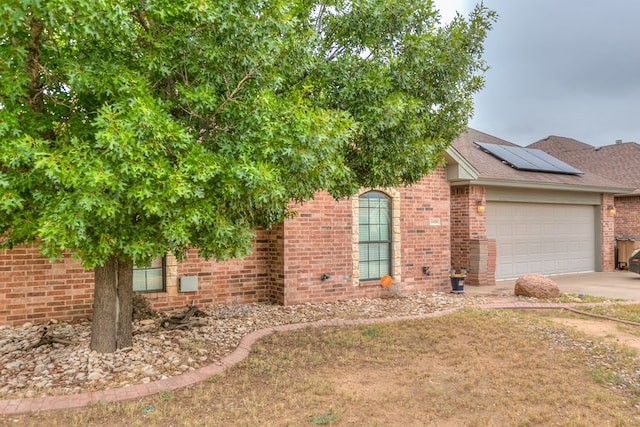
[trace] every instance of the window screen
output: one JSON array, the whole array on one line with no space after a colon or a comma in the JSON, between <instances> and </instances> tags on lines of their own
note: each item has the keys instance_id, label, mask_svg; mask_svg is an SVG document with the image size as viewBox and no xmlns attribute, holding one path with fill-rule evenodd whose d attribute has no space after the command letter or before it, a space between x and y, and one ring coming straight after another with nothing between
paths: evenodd
<instances>
[{"instance_id":1,"label":"window screen","mask_svg":"<svg viewBox=\"0 0 640 427\"><path fill-rule=\"evenodd\" d=\"M385 275L391 275L391 200L383 194L378 192L368 192L359 197L359 275L361 280L369 280L378 279Z\"/></svg>"}]
</instances>

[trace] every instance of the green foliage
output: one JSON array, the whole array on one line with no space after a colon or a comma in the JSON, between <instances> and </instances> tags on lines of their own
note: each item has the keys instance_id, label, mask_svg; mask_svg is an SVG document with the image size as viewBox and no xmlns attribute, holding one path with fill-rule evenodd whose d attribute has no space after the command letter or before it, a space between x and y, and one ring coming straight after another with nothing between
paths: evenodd
<instances>
[{"instance_id":1,"label":"green foliage","mask_svg":"<svg viewBox=\"0 0 640 427\"><path fill-rule=\"evenodd\" d=\"M372 338L377 336L382 333L381 326L377 324L373 324L375 325L368 325L362 328L361 332L363 336Z\"/></svg>"},{"instance_id":2,"label":"green foliage","mask_svg":"<svg viewBox=\"0 0 640 427\"><path fill-rule=\"evenodd\" d=\"M173 391L169 390L163 390L159 393L158 398L162 401L169 402L174 400L175 397Z\"/></svg>"},{"instance_id":3,"label":"green foliage","mask_svg":"<svg viewBox=\"0 0 640 427\"><path fill-rule=\"evenodd\" d=\"M564 303L589 303L610 301L612 300L610 298L600 297L588 295L571 293L561 293L559 297L550 299L551 302Z\"/></svg>"},{"instance_id":4,"label":"green foliage","mask_svg":"<svg viewBox=\"0 0 640 427\"><path fill-rule=\"evenodd\" d=\"M55 258L66 249L81 258L86 268L101 265L113 254L140 265L168 251L180 256L190 247L198 247L202 256L222 258L244 255L249 249L255 227L271 225L287 218L289 202L309 200L320 189L339 197L351 195L361 186L392 186L414 183L438 164L443 150L464 128L472 111L472 95L482 87L482 42L495 16L481 5L466 19L460 17L443 27L430 3L419 0L376 0L328 2L269 0L235 2L188 0L11 0L0 5L0 180L0 246L8 247L25 242L39 242L45 255Z\"/></svg>"},{"instance_id":5,"label":"green foliage","mask_svg":"<svg viewBox=\"0 0 640 427\"><path fill-rule=\"evenodd\" d=\"M640 304L604 304L602 305L578 306L577 309L583 311L592 313L598 315L633 322L640 323ZM605 301L612 301L609 299L602 299Z\"/></svg>"},{"instance_id":6,"label":"green foliage","mask_svg":"<svg viewBox=\"0 0 640 427\"><path fill-rule=\"evenodd\" d=\"M317 415L311 415L306 417L306 421L318 425L330 425L337 422L341 419L341 414L331 407Z\"/></svg>"}]
</instances>

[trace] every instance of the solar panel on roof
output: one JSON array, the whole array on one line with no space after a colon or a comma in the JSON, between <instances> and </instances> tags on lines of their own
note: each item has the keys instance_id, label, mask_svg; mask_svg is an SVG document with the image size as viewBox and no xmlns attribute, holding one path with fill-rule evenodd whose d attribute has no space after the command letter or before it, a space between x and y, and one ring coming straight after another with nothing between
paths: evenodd
<instances>
[{"instance_id":1,"label":"solar panel on roof","mask_svg":"<svg viewBox=\"0 0 640 427\"><path fill-rule=\"evenodd\" d=\"M541 150L527 148L516 146L500 145L481 142L475 142L476 145L486 152L517 169L521 170L546 172L566 174L582 174L583 172Z\"/></svg>"}]
</instances>

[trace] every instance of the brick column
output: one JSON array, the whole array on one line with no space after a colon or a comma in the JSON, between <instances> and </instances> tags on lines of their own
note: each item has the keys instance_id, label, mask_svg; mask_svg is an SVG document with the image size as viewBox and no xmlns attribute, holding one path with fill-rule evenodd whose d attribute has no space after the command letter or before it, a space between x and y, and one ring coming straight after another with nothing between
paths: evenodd
<instances>
[{"instance_id":1,"label":"brick column","mask_svg":"<svg viewBox=\"0 0 640 427\"><path fill-rule=\"evenodd\" d=\"M603 194L601 199L600 214L602 227L601 228L601 258L602 260L601 271L611 271L615 269L615 252L614 248L615 244L615 214L611 213L608 208L614 206L614 197L610 194Z\"/></svg>"},{"instance_id":2,"label":"brick column","mask_svg":"<svg viewBox=\"0 0 640 427\"><path fill-rule=\"evenodd\" d=\"M469 259L469 263L466 282L470 285L483 286L495 285L495 277L496 249L495 240L484 238L469 239L469 248L470 254Z\"/></svg>"},{"instance_id":3,"label":"brick column","mask_svg":"<svg viewBox=\"0 0 640 427\"><path fill-rule=\"evenodd\" d=\"M452 187L451 192L451 210L450 214L451 220L451 268L458 269L464 268L470 271L472 262L480 262L477 260L472 260L472 250L469 243L475 239L486 239L486 214L484 210L478 212L477 203L485 207L486 201L485 191L484 187L474 186L462 186L460 187Z\"/></svg>"}]
</instances>

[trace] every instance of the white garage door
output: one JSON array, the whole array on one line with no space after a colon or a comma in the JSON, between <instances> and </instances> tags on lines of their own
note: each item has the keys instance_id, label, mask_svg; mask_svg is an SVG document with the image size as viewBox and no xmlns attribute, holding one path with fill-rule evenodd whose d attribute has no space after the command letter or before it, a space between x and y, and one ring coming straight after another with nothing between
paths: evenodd
<instances>
[{"instance_id":1,"label":"white garage door","mask_svg":"<svg viewBox=\"0 0 640 427\"><path fill-rule=\"evenodd\" d=\"M592 206L551 204L489 202L486 209L487 227L487 236L496 240L496 280L514 279L525 273L537 273L548 275L584 272L591 272L595 270L595 210Z\"/></svg>"}]
</instances>

